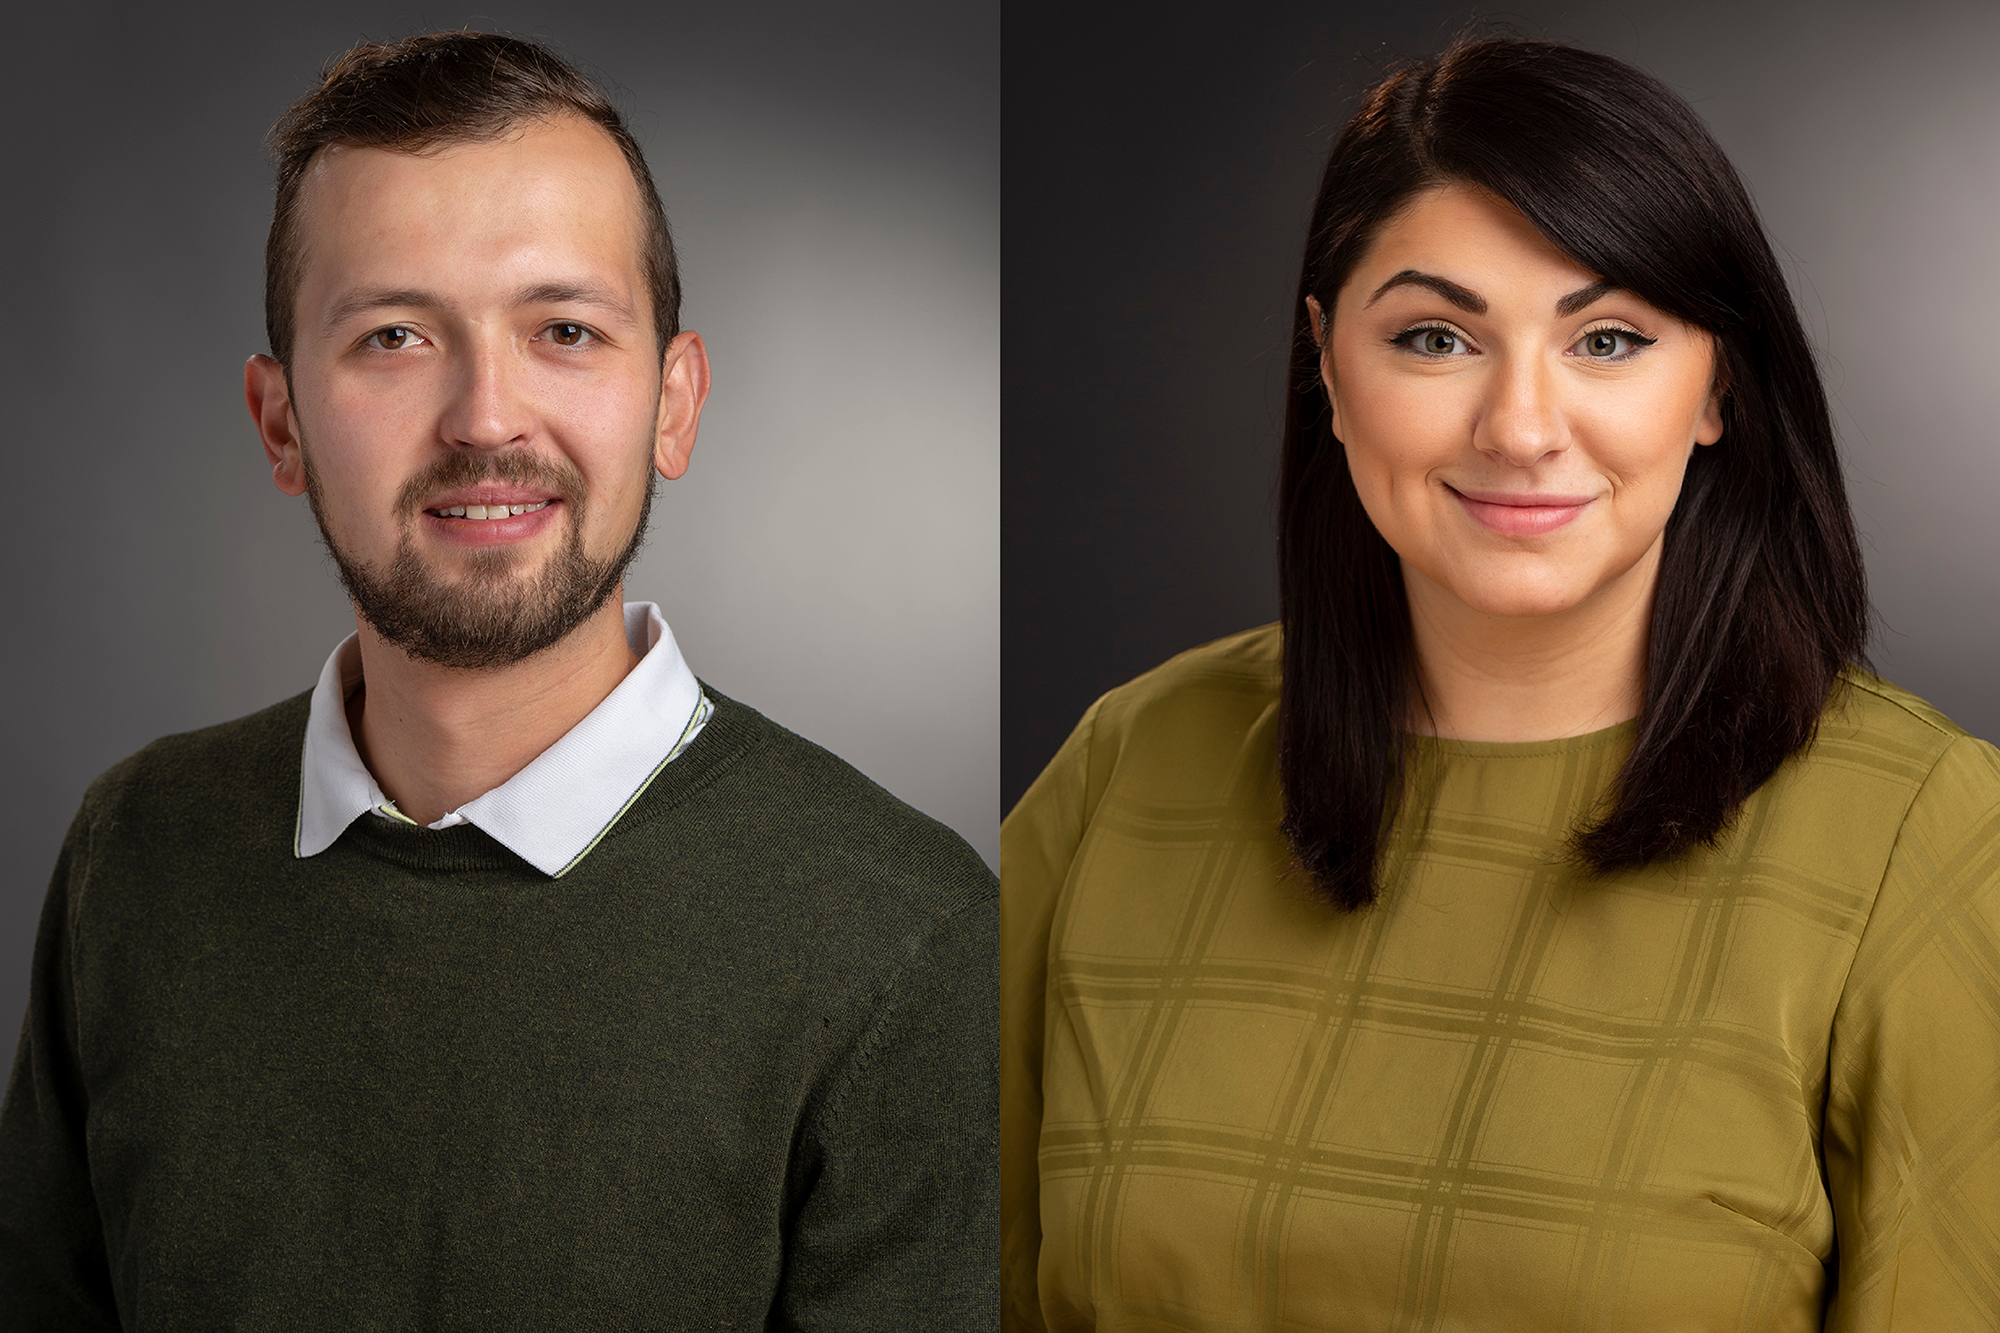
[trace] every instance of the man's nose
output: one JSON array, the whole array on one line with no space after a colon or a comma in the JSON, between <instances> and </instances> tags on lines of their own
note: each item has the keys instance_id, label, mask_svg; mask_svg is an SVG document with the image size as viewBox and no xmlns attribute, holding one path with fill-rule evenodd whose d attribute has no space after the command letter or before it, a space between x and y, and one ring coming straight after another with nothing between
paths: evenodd
<instances>
[{"instance_id":1,"label":"man's nose","mask_svg":"<svg viewBox=\"0 0 2000 1333\"><path fill-rule=\"evenodd\" d=\"M517 351L506 337L474 338L456 365L451 399L440 424L442 436L453 445L483 449L498 449L523 443L531 432L532 418L525 389L526 370Z\"/></svg>"}]
</instances>

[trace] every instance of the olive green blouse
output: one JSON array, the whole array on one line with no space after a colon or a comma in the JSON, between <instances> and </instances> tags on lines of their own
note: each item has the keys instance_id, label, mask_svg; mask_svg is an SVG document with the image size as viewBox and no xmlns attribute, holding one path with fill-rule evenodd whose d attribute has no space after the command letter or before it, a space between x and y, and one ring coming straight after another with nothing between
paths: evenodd
<instances>
[{"instance_id":1,"label":"olive green blouse","mask_svg":"<svg viewBox=\"0 0 2000 1333\"><path fill-rule=\"evenodd\" d=\"M2000 1322L2000 755L1909 694L1857 672L1837 692L1814 743L1753 796L1714 849L1632 873L1592 879L1564 858L1564 837L1603 797L1632 741L1633 724L1547 744L1417 742L1422 781L1386 846L1383 901L1363 914L1339 914L1310 897L1277 826L1277 629L1268 626L1188 653L1100 700L1005 823L1003 837L1003 1300L1008 1329L1209 1330L1961 1330Z\"/></svg>"}]
</instances>

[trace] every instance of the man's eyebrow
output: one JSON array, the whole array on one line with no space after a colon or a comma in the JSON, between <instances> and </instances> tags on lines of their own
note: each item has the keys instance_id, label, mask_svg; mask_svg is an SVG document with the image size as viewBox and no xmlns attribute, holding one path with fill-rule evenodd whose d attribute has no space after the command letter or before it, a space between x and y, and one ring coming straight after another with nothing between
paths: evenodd
<instances>
[{"instance_id":1,"label":"man's eyebrow","mask_svg":"<svg viewBox=\"0 0 2000 1333\"><path fill-rule=\"evenodd\" d=\"M1565 296L1558 301L1555 311L1559 317L1567 317L1576 314L1604 296L1619 289L1617 285L1607 280L1600 280Z\"/></svg>"},{"instance_id":2,"label":"man's eyebrow","mask_svg":"<svg viewBox=\"0 0 2000 1333\"><path fill-rule=\"evenodd\" d=\"M633 313L628 304L606 289L585 283L555 281L537 284L522 289L516 293L513 303L515 307L539 304L582 304L606 309L628 320L633 320Z\"/></svg>"},{"instance_id":3,"label":"man's eyebrow","mask_svg":"<svg viewBox=\"0 0 2000 1333\"><path fill-rule=\"evenodd\" d=\"M436 293L414 288L362 288L347 294L332 306L327 317L327 328L336 329L357 316L375 310L394 308L442 309L449 303ZM633 318L631 307L607 290L585 283L556 281L536 284L518 290L511 301L514 308L538 304L577 304L594 306L608 310L628 320Z\"/></svg>"},{"instance_id":4,"label":"man's eyebrow","mask_svg":"<svg viewBox=\"0 0 2000 1333\"><path fill-rule=\"evenodd\" d=\"M1364 307L1371 306L1389 291L1401 286L1417 286L1431 290L1461 309L1473 314L1484 314L1488 308L1486 300L1465 287L1440 277L1415 270L1407 269L1396 273L1375 290Z\"/></svg>"},{"instance_id":5,"label":"man's eyebrow","mask_svg":"<svg viewBox=\"0 0 2000 1333\"><path fill-rule=\"evenodd\" d=\"M438 295L417 289L364 288L348 293L332 306L328 313L326 327L336 329L360 314L384 308L411 307L426 309L440 308L444 303Z\"/></svg>"}]
</instances>

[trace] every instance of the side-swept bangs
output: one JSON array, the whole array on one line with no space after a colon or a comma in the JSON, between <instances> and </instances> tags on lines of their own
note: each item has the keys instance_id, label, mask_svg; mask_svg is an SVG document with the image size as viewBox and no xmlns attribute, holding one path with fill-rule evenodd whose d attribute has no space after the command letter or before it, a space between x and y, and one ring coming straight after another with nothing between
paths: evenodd
<instances>
[{"instance_id":1,"label":"side-swept bangs","mask_svg":"<svg viewBox=\"0 0 2000 1333\"><path fill-rule=\"evenodd\" d=\"M1452 182L1477 186L1512 204L1555 246L1592 273L1714 337L1725 430L1717 446L1696 450L1665 536L1638 736L1607 814L1572 836L1578 858L1600 873L1656 862L1716 839L1745 799L1810 738L1842 668L1860 661L1868 632L1864 573L1823 388L1786 283L1739 176L1689 105L1654 78L1607 56L1557 44L1506 38L1472 41L1391 74L1366 97L1332 148L1313 212L1294 317L1280 486L1279 552L1284 661L1280 756L1287 831L1301 865L1327 900L1350 909L1374 901L1379 844L1408 786L1402 729L1416 690L1414 652L1398 562L1363 511L1329 418L1305 298L1327 310L1381 226L1423 190Z\"/></svg>"}]
</instances>

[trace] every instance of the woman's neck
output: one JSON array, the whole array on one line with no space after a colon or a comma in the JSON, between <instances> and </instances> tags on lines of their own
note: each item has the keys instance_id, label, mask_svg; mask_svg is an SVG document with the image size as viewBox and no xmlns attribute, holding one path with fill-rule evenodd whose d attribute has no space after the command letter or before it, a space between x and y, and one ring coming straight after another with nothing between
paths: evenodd
<instances>
[{"instance_id":1,"label":"woman's neck","mask_svg":"<svg viewBox=\"0 0 2000 1333\"><path fill-rule=\"evenodd\" d=\"M1545 616L1499 616L1480 613L1405 564L1404 569L1421 694L1412 704L1411 730L1450 739L1478 741L1535 741L1582 735L1637 717L1643 705L1650 620L1658 572L1659 546L1585 603Z\"/></svg>"}]
</instances>

